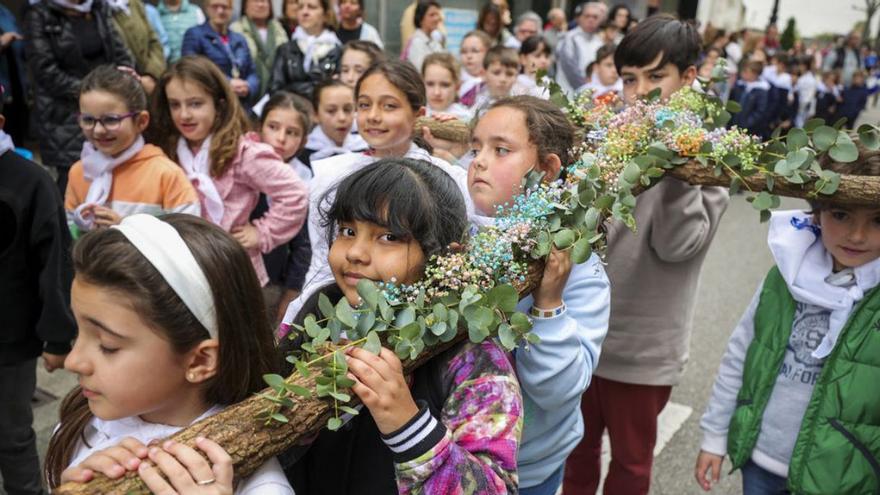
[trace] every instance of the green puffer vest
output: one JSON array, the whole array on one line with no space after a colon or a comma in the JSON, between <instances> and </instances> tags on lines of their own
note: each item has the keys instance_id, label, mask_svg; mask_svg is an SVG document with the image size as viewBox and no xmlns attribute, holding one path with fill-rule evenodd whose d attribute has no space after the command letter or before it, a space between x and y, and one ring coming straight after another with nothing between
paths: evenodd
<instances>
[{"instance_id":1,"label":"green puffer vest","mask_svg":"<svg viewBox=\"0 0 880 495\"><path fill-rule=\"evenodd\" d=\"M794 494L880 494L880 370L880 290L874 288L854 308L832 352L827 358L806 410L789 466L788 487ZM735 470L742 467L750 458L758 438L763 414L776 380L791 333L796 305L778 268L774 267L766 277L754 319L755 337L746 354L742 384L728 432L728 452Z\"/></svg>"}]
</instances>

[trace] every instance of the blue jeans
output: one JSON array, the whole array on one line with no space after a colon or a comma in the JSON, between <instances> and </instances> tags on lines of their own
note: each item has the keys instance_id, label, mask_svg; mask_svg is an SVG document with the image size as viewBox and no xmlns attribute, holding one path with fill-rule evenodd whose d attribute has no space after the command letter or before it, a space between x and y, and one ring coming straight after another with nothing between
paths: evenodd
<instances>
[{"instance_id":1,"label":"blue jeans","mask_svg":"<svg viewBox=\"0 0 880 495\"><path fill-rule=\"evenodd\" d=\"M772 473L760 467L750 460L742 467L743 495L787 495L791 493L787 489L787 479Z\"/></svg>"},{"instance_id":2,"label":"blue jeans","mask_svg":"<svg viewBox=\"0 0 880 495\"><path fill-rule=\"evenodd\" d=\"M564 470L564 463L559 469L552 474L544 481L538 485L532 487L524 488L519 488L519 495L555 495L560 487L562 482Z\"/></svg>"}]
</instances>

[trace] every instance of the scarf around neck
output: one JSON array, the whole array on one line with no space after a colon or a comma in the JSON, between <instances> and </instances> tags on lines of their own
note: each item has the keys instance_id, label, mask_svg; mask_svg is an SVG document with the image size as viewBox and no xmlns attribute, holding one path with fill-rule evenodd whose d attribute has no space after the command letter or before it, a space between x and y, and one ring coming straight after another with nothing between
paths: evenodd
<instances>
[{"instance_id":1,"label":"scarf around neck","mask_svg":"<svg viewBox=\"0 0 880 495\"><path fill-rule=\"evenodd\" d=\"M94 0L85 0L81 3L75 3L70 0L50 0L52 4L58 7L65 9L73 10L85 14L91 12Z\"/></svg>"},{"instance_id":2,"label":"scarf around neck","mask_svg":"<svg viewBox=\"0 0 880 495\"><path fill-rule=\"evenodd\" d=\"M315 150L310 156L310 160L318 160L341 154L352 152L357 152L366 150L368 146L364 139L358 134L353 134L349 133L340 147L324 132L322 128L318 124L308 136L306 148Z\"/></svg>"},{"instance_id":3,"label":"scarf around neck","mask_svg":"<svg viewBox=\"0 0 880 495\"><path fill-rule=\"evenodd\" d=\"M305 71L309 71L313 62L321 59L329 53L332 49L342 44L335 33L329 30L325 29L318 36L309 35L302 26L298 26L292 35L292 39L297 42L298 46L304 55L303 66Z\"/></svg>"},{"instance_id":4,"label":"scarf around neck","mask_svg":"<svg viewBox=\"0 0 880 495\"><path fill-rule=\"evenodd\" d=\"M131 15L130 14L129 0L105 0L107 4L110 8L112 13L123 12L127 15Z\"/></svg>"},{"instance_id":5,"label":"scarf around neck","mask_svg":"<svg viewBox=\"0 0 880 495\"><path fill-rule=\"evenodd\" d=\"M211 136L207 137L201 145L199 150L194 156L185 138L181 136L178 141L177 150L178 161L189 179L204 199L206 212L210 221L219 226L222 220L225 210L222 199L210 174L210 158Z\"/></svg>"},{"instance_id":6,"label":"scarf around neck","mask_svg":"<svg viewBox=\"0 0 880 495\"><path fill-rule=\"evenodd\" d=\"M276 33L277 25L270 18L266 25L267 33L265 43L259 33L259 29L250 18L245 16L242 19L245 25L256 45L259 58L264 58L273 56L276 51Z\"/></svg>"},{"instance_id":7,"label":"scarf around neck","mask_svg":"<svg viewBox=\"0 0 880 495\"><path fill-rule=\"evenodd\" d=\"M88 140L84 143L81 156L84 178L90 182L85 199L73 212L73 219L77 226L86 230L92 229L94 225L94 217L90 216L87 218L83 216L83 211L88 207L94 205L105 205L112 189L113 177L113 170L118 166L128 161L140 152L145 144L143 137L139 135L133 144L116 157L111 157L98 150Z\"/></svg>"}]
</instances>

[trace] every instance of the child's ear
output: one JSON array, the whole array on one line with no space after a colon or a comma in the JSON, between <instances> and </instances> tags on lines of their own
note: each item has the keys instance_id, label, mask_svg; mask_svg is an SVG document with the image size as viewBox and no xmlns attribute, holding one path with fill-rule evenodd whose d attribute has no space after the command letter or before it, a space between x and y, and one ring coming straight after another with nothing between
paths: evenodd
<instances>
[{"instance_id":1,"label":"child's ear","mask_svg":"<svg viewBox=\"0 0 880 495\"><path fill-rule=\"evenodd\" d=\"M682 79L686 86L682 87L688 87L692 85L696 78L697 74L697 68L695 65L691 65L682 72Z\"/></svg>"},{"instance_id":2,"label":"child's ear","mask_svg":"<svg viewBox=\"0 0 880 495\"><path fill-rule=\"evenodd\" d=\"M426 107L423 106L419 108L418 112L416 112L416 118L423 117L426 115Z\"/></svg>"},{"instance_id":3,"label":"child's ear","mask_svg":"<svg viewBox=\"0 0 880 495\"><path fill-rule=\"evenodd\" d=\"M145 111L141 111L135 117L135 123L138 130L142 133L146 130L149 124L150 120L150 116L149 112Z\"/></svg>"},{"instance_id":4,"label":"child's ear","mask_svg":"<svg viewBox=\"0 0 880 495\"><path fill-rule=\"evenodd\" d=\"M556 180L559 177L562 167L561 159L556 153L549 153L542 161L540 164L540 170L545 172L545 180L550 181Z\"/></svg>"},{"instance_id":5,"label":"child's ear","mask_svg":"<svg viewBox=\"0 0 880 495\"><path fill-rule=\"evenodd\" d=\"M186 379L188 382L196 384L201 383L215 376L218 372L219 360L219 341L216 339L208 339L200 342L191 350L186 355L185 367Z\"/></svg>"}]
</instances>

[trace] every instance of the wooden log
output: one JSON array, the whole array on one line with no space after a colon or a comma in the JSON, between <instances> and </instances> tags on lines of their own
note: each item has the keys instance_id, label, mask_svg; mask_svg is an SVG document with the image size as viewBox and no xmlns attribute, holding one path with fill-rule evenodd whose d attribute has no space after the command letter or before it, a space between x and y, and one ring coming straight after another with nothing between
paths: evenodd
<instances>
[{"instance_id":1,"label":"wooden log","mask_svg":"<svg viewBox=\"0 0 880 495\"><path fill-rule=\"evenodd\" d=\"M880 177L874 176L863 176L843 175L837 190L832 196L818 195L817 199L832 199L836 203L866 206L880 206ZM716 177L713 168L692 161L667 171L667 175L694 185L717 186L730 187L731 177L727 171ZM771 192L776 195L797 198L810 199L813 191L812 182L803 185L793 184L777 179ZM767 183L765 174L754 174L740 178L743 180L742 190L759 192L767 189Z\"/></svg>"}]
</instances>

